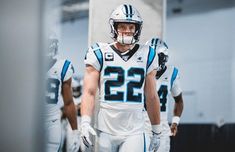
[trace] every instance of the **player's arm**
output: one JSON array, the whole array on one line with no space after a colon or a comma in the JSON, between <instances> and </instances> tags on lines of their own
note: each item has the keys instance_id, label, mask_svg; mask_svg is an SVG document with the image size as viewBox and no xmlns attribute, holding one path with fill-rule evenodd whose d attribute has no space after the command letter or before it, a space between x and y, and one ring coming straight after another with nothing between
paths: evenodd
<instances>
[{"instance_id":1,"label":"player's arm","mask_svg":"<svg viewBox=\"0 0 235 152\"><path fill-rule=\"evenodd\" d=\"M177 127L179 123L181 115L183 111L183 103L182 90L180 84L180 78L178 74L177 74L176 78L173 82L172 89L171 88L171 93L174 98L175 102L174 106L173 113L174 114L172 119L171 128L172 136L175 136L177 133L178 129Z\"/></svg>"},{"instance_id":2,"label":"player's arm","mask_svg":"<svg viewBox=\"0 0 235 152\"><path fill-rule=\"evenodd\" d=\"M145 84L145 91L147 111L152 127L152 131L153 135L150 143L149 150L150 151L157 151L160 145L160 136L161 132L160 121L160 102L156 89L156 85L155 78L156 72L154 69L153 71L149 73L146 77Z\"/></svg>"},{"instance_id":3,"label":"player's arm","mask_svg":"<svg viewBox=\"0 0 235 152\"><path fill-rule=\"evenodd\" d=\"M69 122L71 126L72 130L76 130L77 128L77 118L76 109L73 101L72 90L71 84L72 80L72 78L69 78L69 79L63 82L62 89L62 93L64 104L64 109L63 107L64 113L68 119Z\"/></svg>"},{"instance_id":4,"label":"player's arm","mask_svg":"<svg viewBox=\"0 0 235 152\"><path fill-rule=\"evenodd\" d=\"M156 134L157 133L159 133L159 128L158 127L160 123L160 102L156 89L156 85L155 78L156 72L154 69L153 71L149 73L146 77L145 84L145 90L146 102L147 112L151 123L153 127L156 126L157 126Z\"/></svg>"},{"instance_id":5,"label":"player's arm","mask_svg":"<svg viewBox=\"0 0 235 152\"><path fill-rule=\"evenodd\" d=\"M85 71L83 87L84 87L83 92L81 104L81 115L83 116L87 116L91 117L94 111L95 103L95 99L98 86L99 78L99 71L98 71L93 67L89 65L87 65Z\"/></svg>"},{"instance_id":6,"label":"player's arm","mask_svg":"<svg viewBox=\"0 0 235 152\"><path fill-rule=\"evenodd\" d=\"M183 99L182 94L181 92L178 96L174 97L175 102L174 109L173 114L174 112L174 116L176 116L180 117L183 111L183 105L184 107L183 103Z\"/></svg>"},{"instance_id":7,"label":"player's arm","mask_svg":"<svg viewBox=\"0 0 235 152\"><path fill-rule=\"evenodd\" d=\"M83 83L83 93L81 103L81 135L83 142L83 144L87 147L93 146L93 145L90 139L90 135L88 134L96 135L96 133L90 124L91 122L91 117L94 111L95 103L95 99L98 86L99 82L99 71L97 71L94 67L90 65L86 65L85 73Z\"/></svg>"},{"instance_id":8,"label":"player's arm","mask_svg":"<svg viewBox=\"0 0 235 152\"><path fill-rule=\"evenodd\" d=\"M183 111L183 99L182 94L181 92L178 96L174 97L175 102L173 111L174 117L173 115L171 127L172 136L175 136L177 133L178 129L177 127L179 123L181 115Z\"/></svg>"}]
</instances>

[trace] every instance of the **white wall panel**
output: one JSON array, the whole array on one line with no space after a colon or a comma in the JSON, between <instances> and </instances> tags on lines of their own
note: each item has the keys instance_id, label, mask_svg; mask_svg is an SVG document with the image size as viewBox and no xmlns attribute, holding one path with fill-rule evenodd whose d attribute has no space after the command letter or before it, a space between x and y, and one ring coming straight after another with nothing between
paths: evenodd
<instances>
[{"instance_id":1,"label":"white wall panel","mask_svg":"<svg viewBox=\"0 0 235 152\"><path fill-rule=\"evenodd\" d=\"M166 40L170 48L170 63L178 66L181 73L181 83L184 91L185 105L185 110L182 117L182 122L189 123L187 122L206 123L220 123L221 121L230 122L235 122L235 110L234 106L235 98L234 94L235 92L234 82L235 82L234 68L235 56L234 57L235 47L234 38L235 32L234 28L235 20L233 20L235 12L234 8L228 9L213 11L205 13L191 15L187 15L179 17L170 18L167 20L166 35ZM193 91L193 95L189 93Z\"/></svg>"},{"instance_id":2,"label":"white wall panel","mask_svg":"<svg viewBox=\"0 0 235 152\"><path fill-rule=\"evenodd\" d=\"M42 25L42 18L43 10L41 6L43 2L39 0L24 0L20 1L16 0L4 0L0 2L0 79L0 142L1 144L0 151L11 152L11 151L26 152L40 152L44 151L43 141L43 131L42 133L43 126L42 119L40 118L42 111L42 105L44 101L43 91L43 66Z\"/></svg>"}]
</instances>

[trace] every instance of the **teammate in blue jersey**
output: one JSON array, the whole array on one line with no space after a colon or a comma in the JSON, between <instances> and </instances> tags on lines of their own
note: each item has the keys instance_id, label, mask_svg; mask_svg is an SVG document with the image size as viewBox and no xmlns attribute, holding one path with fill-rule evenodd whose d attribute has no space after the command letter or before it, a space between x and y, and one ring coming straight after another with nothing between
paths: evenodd
<instances>
[{"instance_id":1,"label":"teammate in blue jersey","mask_svg":"<svg viewBox=\"0 0 235 152\"><path fill-rule=\"evenodd\" d=\"M65 114L68 119L71 126L73 130L73 135L72 139L73 141L71 145L69 145L71 152L76 152L78 149L78 142L79 136L77 128L77 121L75 108L73 100L71 84L72 76L74 72L73 66L69 60L60 59L55 56L57 52L58 48L58 39L53 37L49 39L49 50L47 58L49 62L47 72L47 89L46 93L45 114L44 112L46 139L46 152L55 152L60 150L61 146L62 133L61 126L61 101L63 104L63 109Z\"/></svg>"},{"instance_id":2,"label":"teammate in blue jersey","mask_svg":"<svg viewBox=\"0 0 235 152\"><path fill-rule=\"evenodd\" d=\"M143 21L137 10L132 5L124 4L117 7L112 13L109 21L111 28L111 36L115 43L97 43L90 47L86 55L85 60L86 66L84 80L84 87L81 106L81 135L83 142L87 147L91 147L93 145L90 138L90 134L97 135L97 141L98 145L96 150L100 152L142 152L148 150L158 150L160 139L160 103L159 98L156 92L155 81L156 70L158 67L158 57L156 51L152 48L146 45L137 44L140 36ZM144 117L143 113L144 103L144 96L146 96L146 101L149 115L152 126L153 137L149 147L146 146L144 130ZM97 119L97 123L95 123L96 132L91 126L91 117L94 111L95 104L95 100L97 89L99 89L99 109Z\"/></svg>"},{"instance_id":3,"label":"teammate in blue jersey","mask_svg":"<svg viewBox=\"0 0 235 152\"><path fill-rule=\"evenodd\" d=\"M168 47L165 42L158 38L152 38L147 44L151 46L152 48L156 49L159 57L159 62L160 68L159 68L156 76L156 80L157 84L156 84L159 97L160 97L161 113L161 119L162 133L160 138L161 140L160 146L157 152L169 152L170 150L170 136L175 136L177 133L177 125L179 124L181 113L182 115L183 109L183 103L182 90L180 84L180 80L179 73L178 69L174 66L170 65L166 65L166 64L168 60ZM169 113L168 109L172 96L174 99L174 108L173 115L171 123L171 126L169 126L168 117Z\"/></svg>"}]
</instances>

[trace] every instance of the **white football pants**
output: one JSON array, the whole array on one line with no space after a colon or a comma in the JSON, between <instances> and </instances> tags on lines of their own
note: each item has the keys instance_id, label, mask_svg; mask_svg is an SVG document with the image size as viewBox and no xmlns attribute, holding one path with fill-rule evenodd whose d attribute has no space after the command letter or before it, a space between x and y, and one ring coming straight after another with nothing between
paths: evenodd
<instances>
[{"instance_id":1,"label":"white football pants","mask_svg":"<svg viewBox=\"0 0 235 152\"><path fill-rule=\"evenodd\" d=\"M98 130L97 143L98 143L96 151L99 152L146 152L146 139L145 134L141 134L124 136L116 136L99 131Z\"/></svg>"},{"instance_id":2,"label":"white football pants","mask_svg":"<svg viewBox=\"0 0 235 152\"><path fill-rule=\"evenodd\" d=\"M62 142L61 143L62 137L61 123L60 119L54 119L56 120L47 121L45 125L46 133L46 152L55 152L59 151L61 146Z\"/></svg>"}]
</instances>

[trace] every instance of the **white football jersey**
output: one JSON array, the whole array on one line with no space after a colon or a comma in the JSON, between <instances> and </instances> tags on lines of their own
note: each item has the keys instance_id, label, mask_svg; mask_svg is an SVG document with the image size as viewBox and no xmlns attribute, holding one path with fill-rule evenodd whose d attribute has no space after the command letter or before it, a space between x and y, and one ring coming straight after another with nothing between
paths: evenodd
<instances>
[{"instance_id":1,"label":"white football jersey","mask_svg":"<svg viewBox=\"0 0 235 152\"><path fill-rule=\"evenodd\" d=\"M136 45L132 50L128 52L120 53L114 46L107 43L97 43L89 49L86 55L85 60L85 64L93 66L96 70L100 71L99 93L99 97L100 107L98 115L98 121L96 125L97 129L113 135L128 135L132 134L143 133L144 118L143 115L144 93L144 89L145 79L146 75L152 71L157 69L158 65L158 57L154 49L146 45Z\"/></svg>"},{"instance_id":2,"label":"white football jersey","mask_svg":"<svg viewBox=\"0 0 235 152\"><path fill-rule=\"evenodd\" d=\"M156 89L157 89L160 100L160 111L161 111L160 115L161 119L162 133L168 135L166 136L170 136L171 134L170 128L168 122L168 115L169 101L172 101L171 98L174 97L178 96L182 91L180 85L179 79L180 79L178 70L176 67L172 66L167 66L167 68L165 72L157 79L156 80ZM145 114L146 122L145 129L147 133L151 134L151 126L149 118L147 113L145 110Z\"/></svg>"},{"instance_id":3,"label":"white football jersey","mask_svg":"<svg viewBox=\"0 0 235 152\"><path fill-rule=\"evenodd\" d=\"M167 116L168 112L169 102L171 97L175 97L179 95L182 91L179 84L179 78L180 78L178 73L178 69L176 67L172 66L167 66L167 68L165 72L158 78L156 82L157 82L157 86L158 94L160 99L161 113L161 121L167 121Z\"/></svg>"},{"instance_id":4,"label":"white football jersey","mask_svg":"<svg viewBox=\"0 0 235 152\"><path fill-rule=\"evenodd\" d=\"M51 63L50 67L51 66L47 73L47 87L46 96L45 119L47 120L60 119L61 112L60 109L63 103L63 99L61 94L62 84L63 82L69 80L67 79L71 78L74 72L74 69L70 61L62 59L56 59Z\"/></svg>"}]
</instances>

